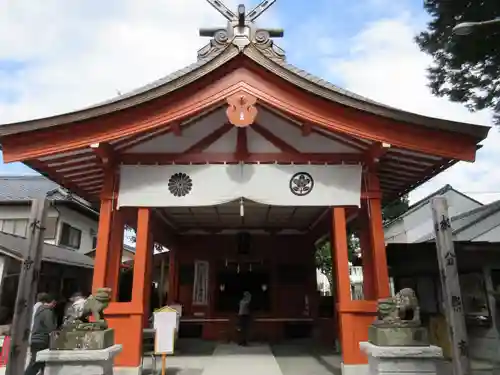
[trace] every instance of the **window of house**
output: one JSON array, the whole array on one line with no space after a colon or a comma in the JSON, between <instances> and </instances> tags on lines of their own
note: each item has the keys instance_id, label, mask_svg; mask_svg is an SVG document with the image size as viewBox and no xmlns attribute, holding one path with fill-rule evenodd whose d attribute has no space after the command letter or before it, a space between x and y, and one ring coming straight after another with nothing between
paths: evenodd
<instances>
[{"instance_id":1,"label":"window of house","mask_svg":"<svg viewBox=\"0 0 500 375\"><path fill-rule=\"evenodd\" d=\"M23 237L27 236L28 219L5 219L0 221L0 231L11 234Z\"/></svg>"},{"instance_id":2,"label":"window of house","mask_svg":"<svg viewBox=\"0 0 500 375\"><path fill-rule=\"evenodd\" d=\"M53 240L56 238L57 226L57 217L48 217L46 220L45 224L44 239L47 240Z\"/></svg>"},{"instance_id":3,"label":"window of house","mask_svg":"<svg viewBox=\"0 0 500 375\"><path fill-rule=\"evenodd\" d=\"M62 223L61 237L59 241L60 245L69 247L75 249L79 249L81 242L81 230L77 229L66 223Z\"/></svg>"}]
</instances>

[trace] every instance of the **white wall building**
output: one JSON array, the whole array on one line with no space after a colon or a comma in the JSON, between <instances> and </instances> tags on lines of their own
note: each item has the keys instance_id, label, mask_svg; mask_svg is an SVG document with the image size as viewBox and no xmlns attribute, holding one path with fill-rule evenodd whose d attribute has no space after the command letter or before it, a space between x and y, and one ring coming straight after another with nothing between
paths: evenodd
<instances>
[{"instance_id":1,"label":"white wall building","mask_svg":"<svg viewBox=\"0 0 500 375\"><path fill-rule=\"evenodd\" d=\"M26 238L28 233L28 224L30 213L30 200L46 196L53 202L48 212L45 234L45 243L92 256L92 251L96 249L99 213L90 203L68 192L55 183L42 176L1 176L0 181L0 232ZM135 252L134 247L124 246L123 261L132 260Z\"/></svg>"},{"instance_id":2,"label":"white wall building","mask_svg":"<svg viewBox=\"0 0 500 375\"><path fill-rule=\"evenodd\" d=\"M454 189L448 184L441 189L409 207L407 211L384 226L384 235L386 243L410 243L423 242L429 240L429 236L433 234L434 229L432 219L432 214L430 204L431 198L440 195L446 197L449 207L449 216L454 217L481 208L483 204L473 199Z\"/></svg>"}]
</instances>

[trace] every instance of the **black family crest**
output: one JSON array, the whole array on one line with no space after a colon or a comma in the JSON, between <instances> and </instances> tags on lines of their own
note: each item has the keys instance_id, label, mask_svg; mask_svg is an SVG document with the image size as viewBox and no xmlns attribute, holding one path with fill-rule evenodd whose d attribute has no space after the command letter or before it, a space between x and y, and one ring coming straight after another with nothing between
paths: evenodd
<instances>
[{"instance_id":1,"label":"black family crest","mask_svg":"<svg viewBox=\"0 0 500 375\"><path fill-rule=\"evenodd\" d=\"M192 179L185 173L179 172L172 175L169 180L168 184L168 188L171 194L177 197L182 197L188 195L191 191L193 186Z\"/></svg>"},{"instance_id":2,"label":"black family crest","mask_svg":"<svg viewBox=\"0 0 500 375\"><path fill-rule=\"evenodd\" d=\"M310 193L314 186L314 181L312 177L309 173L303 172L299 172L294 174L290 180L289 186L292 193L298 196L304 196Z\"/></svg>"}]
</instances>

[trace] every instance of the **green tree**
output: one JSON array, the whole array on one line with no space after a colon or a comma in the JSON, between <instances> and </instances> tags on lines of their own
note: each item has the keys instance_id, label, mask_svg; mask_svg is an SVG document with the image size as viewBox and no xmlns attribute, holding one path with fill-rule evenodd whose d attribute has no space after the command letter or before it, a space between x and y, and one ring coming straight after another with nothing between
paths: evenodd
<instances>
[{"instance_id":1,"label":"green tree","mask_svg":"<svg viewBox=\"0 0 500 375\"><path fill-rule=\"evenodd\" d=\"M408 210L409 206L409 196L404 196L399 199L384 206L382 211L383 219L384 224L385 224L395 219Z\"/></svg>"},{"instance_id":2,"label":"green tree","mask_svg":"<svg viewBox=\"0 0 500 375\"><path fill-rule=\"evenodd\" d=\"M331 244L328 237L324 237L317 242L315 258L317 267L328 279L333 288L332 256L331 249ZM382 212L383 218L383 222L386 223L396 218L405 212L406 212L409 206L409 200L408 196L404 196L396 201L384 206ZM354 263L361 258L359 239L351 228L348 228L348 240L349 262Z\"/></svg>"},{"instance_id":3,"label":"green tree","mask_svg":"<svg viewBox=\"0 0 500 375\"><path fill-rule=\"evenodd\" d=\"M494 26L478 28L469 35L459 36L453 35L452 30L455 25L462 22L476 22L490 20L500 16L500 0L424 0L424 7L431 17L426 30L420 33L415 39L421 50L433 56L433 64L428 70L429 85L434 95L446 97L455 102L464 103L469 110L474 111L490 108L494 111L496 123L500 125L500 26Z\"/></svg>"}]
</instances>

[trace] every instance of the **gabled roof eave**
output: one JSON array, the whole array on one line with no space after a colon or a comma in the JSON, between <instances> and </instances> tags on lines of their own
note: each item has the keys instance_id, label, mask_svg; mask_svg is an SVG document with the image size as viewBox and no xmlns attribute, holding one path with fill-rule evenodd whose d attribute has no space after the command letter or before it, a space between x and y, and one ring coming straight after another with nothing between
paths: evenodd
<instances>
[{"instance_id":1,"label":"gabled roof eave","mask_svg":"<svg viewBox=\"0 0 500 375\"><path fill-rule=\"evenodd\" d=\"M242 53L251 60L274 74L307 91L330 101L379 116L429 128L464 134L473 137L478 142L486 138L490 127L481 125L476 125L433 118L411 113L382 104L340 88L285 62L278 62L267 57L256 48L250 45L241 52L233 45L229 45L211 60L201 60L148 85L105 102L75 112L29 121L0 125L0 136L25 132L85 120L128 108L160 97L183 87L195 81L225 64Z\"/></svg>"}]
</instances>

